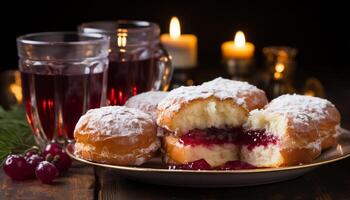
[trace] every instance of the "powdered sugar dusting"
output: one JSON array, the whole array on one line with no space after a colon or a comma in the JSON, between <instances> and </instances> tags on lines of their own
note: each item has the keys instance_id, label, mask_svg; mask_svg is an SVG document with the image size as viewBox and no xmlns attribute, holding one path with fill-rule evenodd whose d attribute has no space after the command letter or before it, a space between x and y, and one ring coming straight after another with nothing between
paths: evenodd
<instances>
[{"instance_id":1,"label":"powdered sugar dusting","mask_svg":"<svg viewBox=\"0 0 350 200\"><path fill-rule=\"evenodd\" d=\"M235 103L244 107L248 107L245 105L246 99L248 94L252 92L262 92L261 90L254 86L246 82L237 81L226 79L220 77L211 81L203 83L202 85L196 86L183 86L173 90L168 93L167 97L162 100L158 105L158 109L162 110L166 109L169 111L175 112L179 110L183 104L191 101L197 99L204 99L209 97L214 96L222 100L229 99L229 98L235 101Z\"/></svg>"},{"instance_id":2,"label":"powdered sugar dusting","mask_svg":"<svg viewBox=\"0 0 350 200\"><path fill-rule=\"evenodd\" d=\"M142 93L132 97L126 101L125 105L126 107L137 108L151 115L153 119L156 119L156 112L157 106L160 101L166 97L167 93L168 92L156 91L152 91L148 92Z\"/></svg>"},{"instance_id":3,"label":"powdered sugar dusting","mask_svg":"<svg viewBox=\"0 0 350 200\"><path fill-rule=\"evenodd\" d=\"M122 106L109 106L96 109L91 109L84 115L80 118L75 128L75 133L78 129L80 134L84 134L88 133L90 134L113 135L127 136L137 134L141 134L153 123L151 116L145 113L140 110L133 108L129 108Z\"/></svg>"},{"instance_id":4,"label":"powdered sugar dusting","mask_svg":"<svg viewBox=\"0 0 350 200\"><path fill-rule=\"evenodd\" d=\"M326 118L331 118L331 115L326 107L335 107L332 103L326 100L321 98L301 95L294 94L294 95L287 94L279 97L271 101L265 109L265 113L266 112L281 114L293 120L293 125L300 127L309 127L313 126L313 123Z\"/></svg>"}]
</instances>

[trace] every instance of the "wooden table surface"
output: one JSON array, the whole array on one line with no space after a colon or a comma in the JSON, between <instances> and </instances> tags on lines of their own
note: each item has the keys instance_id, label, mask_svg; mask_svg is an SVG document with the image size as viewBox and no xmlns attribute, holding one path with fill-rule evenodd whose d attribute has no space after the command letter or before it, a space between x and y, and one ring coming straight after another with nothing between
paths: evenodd
<instances>
[{"instance_id":1,"label":"wooden table surface","mask_svg":"<svg viewBox=\"0 0 350 200\"><path fill-rule=\"evenodd\" d=\"M15 199L60 199L64 200L75 199L100 199L137 200L144 199L148 200L169 199L234 199L272 199L270 200L301 199L332 200L350 199L350 159L346 159L337 162L322 166L296 179L283 182L265 185L257 186L233 188L218 188L212 189L204 188L188 188L161 186L141 183L126 179L117 175L111 171L100 168L96 168L78 163L74 163L74 165L66 175L62 177L53 185L44 185L35 180L31 181L17 182L10 180L0 169L0 200ZM327 97L331 99L337 106L342 113L343 121L343 127L350 129L350 113L348 107L348 102L350 95L350 90L345 83L330 79L326 88L328 92Z\"/></svg>"},{"instance_id":2,"label":"wooden table surface","mask_svg":"<svg viewBox=\"0 0 350 200\"><path fill-rule=\"evenodd\" d=\"M320 167L309 173L293 180L277 183L257 186L230 188L189 188L161 186L137 182L123 178L112 171L99 168L95 168L76 163L67 175L58 179L54 185L43 185L37 180L21 182L15 182L6 177L2 171L0 173L0 200L25 199L57 199L61 200L78 199L86 200L93 199L141 200L157 200L170 199L174 200L187 199L193 200L198 199L258 199L285 200L293 199L297 200L301 199L334 200L350 199L350 159L346 159L332 164Z\"/></svg>"}]
</instances>

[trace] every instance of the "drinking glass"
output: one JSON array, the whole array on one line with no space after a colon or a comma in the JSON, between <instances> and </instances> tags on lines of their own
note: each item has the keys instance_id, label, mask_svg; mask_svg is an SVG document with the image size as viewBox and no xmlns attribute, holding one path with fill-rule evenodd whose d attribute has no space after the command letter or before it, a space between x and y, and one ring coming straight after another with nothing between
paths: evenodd
<instances>
[{"instance_id":1,"label":"drinking glass","mask_svg":"<svg viewBox=\"0 0 350 200\"><path fill-rule=\"evenodd\" d=\"M98 33L110 36L110 47L108 76L107 105L123 105L128 98L142 92L153 90L167 90L170 82L173 70L170 57L159 41L160 29L158 25L154 23L145 21L120 20L118 21L105 21L85 23L79 26L79 32L84 33Z\"/></svg>"},{"instance_id":2,"label":"drinking glass","mask_svg":"<svg viewBox=\"0 0 350 200\"><path fill-rule=\"evenodd\" d=\"M26 111L27 119L33 131L36 142L43 147L48 143L54 141L62 143L69 142L74 140L73 132L76 124L81 115L85 113L88 109L100 107L105 103L108 63L109 37L96 34L82 34L70 32L48 32L46 33L37 33L21 36L17 38L17 44L19 59L19 66L21 74L23 100Z\"/></svg>"}]
</instances>

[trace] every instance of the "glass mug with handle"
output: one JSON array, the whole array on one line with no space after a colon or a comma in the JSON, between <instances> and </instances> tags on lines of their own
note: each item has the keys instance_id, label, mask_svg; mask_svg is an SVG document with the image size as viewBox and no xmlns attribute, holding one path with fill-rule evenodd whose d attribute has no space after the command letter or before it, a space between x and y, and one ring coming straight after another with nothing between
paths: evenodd
<instances>
[{"instance_id":1,"label":"glass mug with handle","mask_svg":"<svg viewBox=\"0 0 350 200\"><path fill-rule=\"evenodd\" d=\"M158 25L153 22L125 20L117 21L105 21L84 23L79 26L79 32L84 33L98 33L110 36L111 40L110 47L108 76L107 105L124 105L125 101L130 97L140 93L152 90L167 90L170 82L173 70L170 57L166 51L162 46L159 39L160 29Z\"/></svg>"},{"instance_id":2,"label":"glass mug with handle","mask_svg":"<svg viewBox=\"0 0 350 200\"><path fill-rule=\"evenodd\" d=\"M17 38L17 44L19 59L19 66L21 75L23 99L25 107L28 122L32 129L37 144L43 147L50 142L54 141L63 143L74 140L73 132L76 124L81 115L85 113L88 109L104 106L106 94L108 62L109 40L108 36L76 33L68 32L47 32L24 35Z\"/></svg>"}]
</instances>

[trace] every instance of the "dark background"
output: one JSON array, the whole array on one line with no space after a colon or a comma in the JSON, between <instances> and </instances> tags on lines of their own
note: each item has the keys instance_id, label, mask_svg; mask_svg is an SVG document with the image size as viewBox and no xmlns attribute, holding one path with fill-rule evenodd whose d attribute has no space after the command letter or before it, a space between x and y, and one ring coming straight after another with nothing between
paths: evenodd
<instances>
[{"instance_id":1,"label":"dark background","mask_svg":"<svg viewBox=\"0 0 350 200\"><path fill-rule=\"evenodd\" d=\"M297 64L299 77L304 78L310 76L316 76L325 85L328 98L340 105L340 110L350 110L345 106L350 98L348 71L349 66L348 62L350 50L349 27L350 11L344 3L333 1L320 2L316 1L239 1L198 1L194 2L173 0L169 1L143 1L99 0L91 1L87 0L51 1L1 1L0 5L1 29L1 58L0 71L17 68L17 56L15 38L20 35L33 32L71 30L75 30L77 25L83 22L97 20L134 19L154 21L160 25L163 32L168 32L169 19L174 15L178 16L181 22L183 32L197 35L199 42L199 66L207 68L215 68L220 66L220 43L233 38L233 33L240 29L246 33L247 40L254 43L256 47L256 57L258 66L262 66L263 59L261 49L266 46L273 45L286 45L296 47L298 51Z\"/></svg>"},{"instance_id":2,"label":"dark background","mask_svg":"<svg viewBox=\"0 0 350 200\"><path fill-rule=\"evenodd\" d=\"M345 64L350 44L348 27L350 17L349 10L339 2L333 1L320 2L314 1L238 1L223 1L195 2L174 0L169 2L135 1L106 0L84 1L80 0L62 1L55 0L53 1L3 1L0 6L2 46L3 51L1 69L8 68L16 68L17 58L15 39L19 35L33 32L71 30L75 30L77 25L83 22L98 20L129 19L136 19L153 21L159 24L164 32L168 32L170 18L174 15L178 16L181 22L183 32L196 34L199 40L199 60L201 66L216 67L220 62L220 44L224 41L232 39L234 34L238 29L242 29L246 34L247 39L256 45L256 55L260 61L262 47L270 45L289 45L299 49L298 64L306 68L314 66L316 70L333 67L341 68L340 64Z\"/></svg>"}]
</instances>

